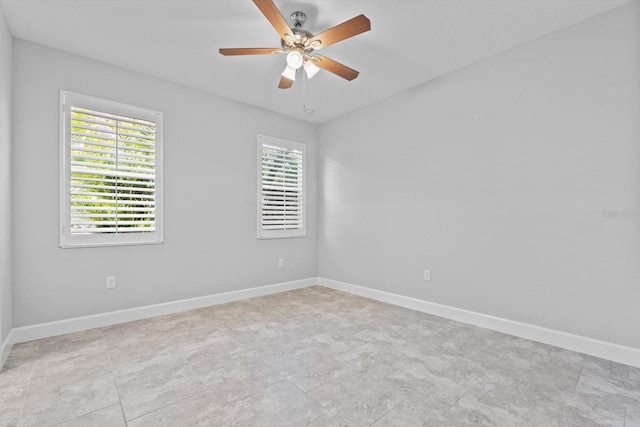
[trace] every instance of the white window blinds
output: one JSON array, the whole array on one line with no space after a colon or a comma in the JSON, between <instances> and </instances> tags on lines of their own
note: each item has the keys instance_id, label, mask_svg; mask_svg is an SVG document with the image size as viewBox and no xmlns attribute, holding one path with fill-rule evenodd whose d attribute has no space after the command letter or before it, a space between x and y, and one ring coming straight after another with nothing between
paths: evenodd
<instances>
[{"instance_id":1,"label":"white window blinds","mask_svg":"<svg viewBox=\"0 0 640 427\"><path fill-rule=\"evenodd\" d=\"M301 237L306 234L305 201L305 145L260 135L258 135L258 202L259 206L258 223L258 238L274 238Z\"/></svg>"},{"instance_id":2,"label":"white window blinds","mask_svg":"<svg viewBox=\"0 0 640 427\"><path fill-rule=\"evenodd\" d=\"M75 94L63 93L64 129L63 141L65 211L61 240L62 246L115 244L159 243L161 239L160 218L160 202L159 156L161 129L161 117L158 113Z\"/></svg>"}]
</instances>

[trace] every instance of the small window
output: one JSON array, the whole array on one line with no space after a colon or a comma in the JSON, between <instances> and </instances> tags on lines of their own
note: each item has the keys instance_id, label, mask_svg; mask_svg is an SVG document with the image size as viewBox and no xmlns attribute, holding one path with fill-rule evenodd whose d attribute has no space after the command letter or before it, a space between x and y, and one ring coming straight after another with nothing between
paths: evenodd
<instances>
[{"instance_id":1,"label":"small window","mask_svg":"<svg viewBox=\"0 0 640 427\"><path fill-rule=\"evenodd\" d=\"M61 91L61 188L60 247L69 247L141 244L162 243L162 181L161 177L162 155L162 113L139 108L92 97Z\"/></svg>"},{"instance_id":2,"label":"small window","mask_svg":"<svg viewBox=\"0 0 640 427\"><path fill-rule=\"evenodd\" d=\"M305 174L306 148L304 144L296 143L266 136L258 135L258 239L301 237L306 236L306 219L305 198L306 186Z\"/></svg>"}]
</instances>

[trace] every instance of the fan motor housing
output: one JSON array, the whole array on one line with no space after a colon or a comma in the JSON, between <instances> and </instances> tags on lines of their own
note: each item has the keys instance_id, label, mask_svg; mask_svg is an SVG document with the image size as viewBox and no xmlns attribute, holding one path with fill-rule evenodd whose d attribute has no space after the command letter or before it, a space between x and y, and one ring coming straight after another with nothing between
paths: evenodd
<instances>
[{"instance_id":1,"label":"fan motor housing","mask_svg":"<svg viewBox=\"0 0 640 427\"><path fill-rule=\"evenodd\" d=\"M309 38L313 37L312 33L306 30L302 29L302 27L306 21L306 13L299 11L295 11L289 16L292 24L291 30L295 39L291 40L287 39L282 39L281 43L284 51L289 51L296 48L299 48L305 51L310 51L310 50L306 43Z\"/></svg>"},{"instance_id":2,"label":"fan motor housing","mask_svg":"<svg viewBox=\"0 0 640 427\"><path fill-rule=\"evenodd\" d=\"M309 38L314 37L311 33L305 30L298 28L291 28L294 35L294 39L289 41L289 38L281 40L281 44L284 51L287 52L295 48L299 48L305 51L310 51L311 49L306 44Z\"/></svg>"}]
</instances>

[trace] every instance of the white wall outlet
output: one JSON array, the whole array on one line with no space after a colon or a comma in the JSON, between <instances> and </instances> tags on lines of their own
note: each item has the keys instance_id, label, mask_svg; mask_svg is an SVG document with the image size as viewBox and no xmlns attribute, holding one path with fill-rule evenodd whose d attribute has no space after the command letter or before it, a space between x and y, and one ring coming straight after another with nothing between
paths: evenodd
<instances>
[{"instance_id":1,"label":"white wall outlet","mask_svg":"<svg viewBox=\"0 0 640 427\"><path fill-rule=\"evenodd\" d=\"M108 289L112 289L116 287L116 280L115 276L107 276L106 279L106 288Z\"/></svg>"},{"instance_id":2,"label":"white wall outlet","mask_svg":"<svg viewBox=\"0 0 640 427\"><path fill-rule=\"evenodd\" d=\"M430 281L431 279L431 274L430 270L424 270L424 280L426 281Z\"/></svg>"},{"instance_id":3,"label":"white wall outlet","mask_svg":"<svg viewBox=\"0 0 640 427\"><path fill-rule=\"evenodd\" d=\"M284 259L282 258L278 260L278 267L280 268L284 268Z\"/></svg>"}]
</instances>

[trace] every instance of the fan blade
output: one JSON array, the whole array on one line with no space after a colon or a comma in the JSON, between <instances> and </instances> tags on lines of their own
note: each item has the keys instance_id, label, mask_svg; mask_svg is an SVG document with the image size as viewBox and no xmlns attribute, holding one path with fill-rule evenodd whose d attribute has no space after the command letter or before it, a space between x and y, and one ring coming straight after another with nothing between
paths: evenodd
<instances>
[{"instance_id":1,"label":"fan blade","mask_svg":"<svg viewBox=\"0 0 640 427\"><path fill-rule=\"evenodd\" d=\"M283 76L282 75L279 83L278 88L283 89L287 89L292 87L294 81Z\"/></svg>"},{"instance_id":2,"label":"fan blade","mask_svg":"<svg viewBox=\"0 0 640 427\"><path fill-rule=\"evenodd\" d=\"M287 34L293 41L294 36L290 27L272 0L252 0L278 33L283 40L284 40Z\"/></svg>"},{"instance_id":3,"label":"fan blade","mask_svg":"<svg viewBox=\"0 0 640 427\"><path fill-rule=\"evenodd\" d=\"M282 49L278 48L220 48L219 53L226 56L235 55L262 55L271 54L282 53Z\"/></svg>"},{"instance_id":4,"label":"fan blade","mask_svg":"<svg viewBox=\"0 0 640 427\"><path fill-rule=\"evenodd\" d=\"M309 39L306 46L311 46L314 42L319 41L321 44L313 49L320 49L370 30L371 28L370 20L362 14L353 18L327 30Z\"/></svg>"},{"instance_id":5,"label":"fan blade","mask_svg":"<svg viewBox=\"0 0 640 427\"><path fill-rule=\"evenodd\" d=\"M335 74L345 79L350 81L359 76L359 72L348 67L340 63L322 55L317 55L312 57L313 63L318 67Z\"/></svg>"}]
</instances>

